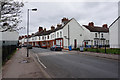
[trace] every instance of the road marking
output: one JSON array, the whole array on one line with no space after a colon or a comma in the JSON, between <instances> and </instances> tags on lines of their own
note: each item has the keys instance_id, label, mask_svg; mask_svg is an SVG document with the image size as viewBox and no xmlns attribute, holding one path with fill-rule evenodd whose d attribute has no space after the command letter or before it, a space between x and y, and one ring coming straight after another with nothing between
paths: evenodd
<instances>
[{"instance_id":1,"label":"road marking","mask_svg":"<svg viewBox=\"0 0 120 80\"><path fill-rule=\"evenodd\" d=\"M40 60L37 54L36 55L36 56L38 60L39 63L45 68L47 68Z\"/></svg>"}]
</instances>

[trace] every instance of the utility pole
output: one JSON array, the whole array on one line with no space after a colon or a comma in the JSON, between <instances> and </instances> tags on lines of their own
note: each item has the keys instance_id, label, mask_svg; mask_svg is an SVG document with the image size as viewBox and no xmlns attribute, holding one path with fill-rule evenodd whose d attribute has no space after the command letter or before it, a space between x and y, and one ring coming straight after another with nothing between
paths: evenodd
<instances>
[{"instance_id":1,"label":"utility pole","mask_svg":"<svg viewBox=\"0 0 120 80\"><path fill-rule=\"evenodd\" d=\"M28 41L29 37L28 38L29 34L29 10L28 8L27 15L27 57L29 57L29 51L28 47L29 43Z\"/></svg>"},{"instance_id":2,"label":"utility pole","mask_svg":"<svg viewBox=\"0 0 120 80\"><path fill-rule=\"evenodd\" d=\"M29 49L28 48L29 44L28 40L29 42L29 10L36 11L38 10L36 9L28 9L27 12L27 57L29 57Z\"/></svg>"}]
</instances>

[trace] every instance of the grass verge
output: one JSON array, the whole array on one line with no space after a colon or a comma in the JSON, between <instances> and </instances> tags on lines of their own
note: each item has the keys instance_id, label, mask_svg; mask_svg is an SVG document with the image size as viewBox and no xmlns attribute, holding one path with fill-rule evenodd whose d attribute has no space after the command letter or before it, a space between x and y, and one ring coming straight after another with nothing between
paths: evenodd
<instances>
[{"instance_id":1,"label":"grass verge","mask_svg":"<svg viewBox=\"0 0 120 80\"><path fill-rule=\"evenodd\" d=\"M105 53L105 49L99 48L84 48L84 51L94 52L101 53ZM106 49L106 54L116 54L120 55L120 49ZM81 49L77 48L72 50L77 50L77 51Z\"/></svg>"}]
</instances>

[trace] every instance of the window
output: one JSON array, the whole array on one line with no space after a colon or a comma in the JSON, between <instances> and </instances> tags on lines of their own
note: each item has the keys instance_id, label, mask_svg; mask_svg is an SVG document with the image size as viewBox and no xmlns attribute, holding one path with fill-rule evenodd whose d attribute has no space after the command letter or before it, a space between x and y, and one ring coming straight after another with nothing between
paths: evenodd
<instances>
[{"instance_id":1,"label":"window","mask_svg":"<svg viewBox=\"0 0 120 80\"><path fill-rule=\"evenodd\" d=\"M97 33L95 33L95 37L97 37Z\"/></svg>"},{"instance_id":2,"label":"window","mask_svg":"<svg viewBox=\"0 0 120 80\"><path fill-rule=\"evenodd\" d=\"M103 32L101 35L101 38L103 38Z\"/></svg>"},{"instance_id":3,"label":"window","mask_svg":"<svg viewBox=\"0 0 120 80\"><path fill-rule=\"evenodd\" d=\"M62 37L62 32L60 30L60 37Z\"/></svg>"},{"instance_id":4,"label":"window","mask_svg":"<svg viewBox=\"0 0 120 80\"><path fill-rule=\"evenodd\" d=\"M47 39L49 39L49 36L47 36Z\"/></svg>"},{"instance_id":5,"label":"window","mask_svg":"<svg viewBox=\"0 0 120 80\"><path fill-rule=\"evenodd\" d=\"M37 36L36 35L35 40L37 40Z\"/></svg>"},{"instance_id":6,"label":"window","mask_svg":"<svg viewBox=\"0 0 120 80\"><path fill-rule=\"evenodd\" d=\"M5 41L2 42L5 43Z\"/></svg>"},{"instance_id":7,"label":"window","mask_svg":"<svg viewBox=\"0 0 120 80\"><path fill-rule=\"evenodd\" d=\"M52 36L51 34L51 38L52 40Z\"/></svg>"},{"instance_id":8,"label":"window","mask_svg":"<svg viewBox=\"0 0 120 80\"><path fill-rule=\"evenodd\" d=\"M54 35L53 33L53 37L54 39Z\"/></svg>"},{"instance_id":9,"label":"window","mask_svg":"<svg viewBox=\"0 0 120 80\"><path fill-rule=\"evenodd\" d=\"M46 40L46 35L44 39Z\"/></svg>"},{"instance_id":10,"label":"window","mask_svg":"<svg viewBox=\"0 0 120 80\"><path fill-rule=\"evenodd\" d=\"M59 32L57 32L57 37L59 37Z\"/></svg>"},{"instance_id":11,"label":"window","mask_svg":"<svg viewBox=\"0 0 120 80\"><path fill-rule=\"evenodd\" d=\"M88 44L88 42L85 43Z\"/></svg>"},{"instance_id":12,"label":"window","mask_svg":"<svg viewBox=\"0 0 120 80\"><path fill-rule=\"evenodd\" d=\"M94 43L95 47L97 45L95 40Z\"/></svg>"},{"instance_id":13,"label":"window","mask_svg":"<svg viewBox=\"0 0 120 80\"><path fill-rule=\"evenodd\" d=\"M44 36L42 36L42 40L44 40Z\"/></svg>"},{"instance_id":14,"label":"window","mask_svg":"<svg viewBox=\"0 0 120 80\"><path fill-rule=\"evenodd\" d=\"M56 32L55 34L55 39L56 37Z\"/></svg>"},{"instance_id":15,"label":"window","mask_svg":"<svg viewBox=\"0 0 120 80\"><path fill-rule=\"evenodd\" d=\"M49 46L49 41L48 44Z\"/></svg>"},{"instance_id":16,"label":"window","mask_svg":"<svg viewBox=\"0 0 120 80\"><path fill-rule=\"evenodd\" d=\"M32 40L34 40L34 37L32 37Z\"/></svg>"}]
</instances>

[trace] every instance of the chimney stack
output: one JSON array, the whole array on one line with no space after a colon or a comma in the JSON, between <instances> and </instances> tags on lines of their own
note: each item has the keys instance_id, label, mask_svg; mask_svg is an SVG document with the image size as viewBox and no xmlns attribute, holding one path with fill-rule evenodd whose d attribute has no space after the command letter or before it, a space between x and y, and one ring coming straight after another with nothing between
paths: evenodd
<instances>
[{"instance_id":1,"label":"chimney stack","mask_svg":"<svg viewBox=\"0 0 120 80\"><path fill-rule=\"evenodd\" d=\"M19 40L23 39L21 38L23 37L19 36Z\"/></svg>"},{"instance_id":2,"label":"chimney stack","mask_svg":"<svg viewBox=\"0 0 120 80\"><path fill-rule=\"evenodd\" d=\"M32 35L28 35L29 39L31 36Z\"/></svg>"},{"instance_id":3,"label":"chimney stack","mask_svg":"<svg viewBox=\"0 0 120 80\"><path fill-rule=\"evenodd\" d=\"M44 28L44 32L46 32L46 28Z\"/></svg>"},{"instance_id":4,"label":"chimney stack","mask_svg":"<svg viewBox=\"0 0 120 80\"><path fill-rule=\"evenodd\" d=\"M93 27L94 27L94 23L92 22L91 21L88 25L88 26Z\"/></svg>"},{"instance_id":5,"label":"chimney stack","mask_svg":"<svg viewBox=\"0 0 120 80\"><path fill-rule=\"evenodd\" d=\"M24 36L27 38L27 35Z\"/></svg>"},{"instance_id":6,"label":"chimney stack","mask_svg":"<svg viewBox=\"0 0 120 80\"><path fill-rule=\"evenodd\" d=\"M69 19L64 17L62 20L61 20L64 25L69 21Z\"/></svg>"},{"instance_id":7,"label":"chimney stack","mask_svg":"<svg viewBox=\"0 0 120 80\"><path fill-rule=\"evenodd\" d=\"M53 26L51 26L51 30L55 30L55 27Z\"/></svg>"},{"instance_id":8,"label":"chimney stack","mask_svg":"<svg viewBox=\"0 0 120 80\"><path fill-rule=\"evenodd\" d=\"M24 36L21 37L24 38Z\"/></svg>"},{"instance_id":9,"label":"chimney stack","mask_svg":"<svg viewBox=\"0 0 120 80\"><path fill-rule=\"evenodd\" d=\"M57 28L60 28L62 25L63 24L57 24Z\"/></svg>"},{"instance_id":10,"label":"chimney stack","mask_svg":"<svg viewBox=\"0 0 120 80\"><path fill-rule=\"evenodd\" d=\"M38 31L40 32L44 29L42 27L39 27Z\"/></svg>"},{"instance_id":11,"label":"chimney stack","mask_svg":"<svg viewBox=\"0 0 120 80\"><path fill-rule=\"evenodd\" d=\"M104 28L108 28L107 25L108 24L103 24L102 28L103 27Z\"/></svg>"},{"instance_id":12,"label":"chimney stack","mask_svg":"<svg viewBox=\"0 0 120 80\"><path fill-rule=\"evenodd\" d=\"M31 34L34 35L34 33Z\"/></svg>"}]
</instances>

